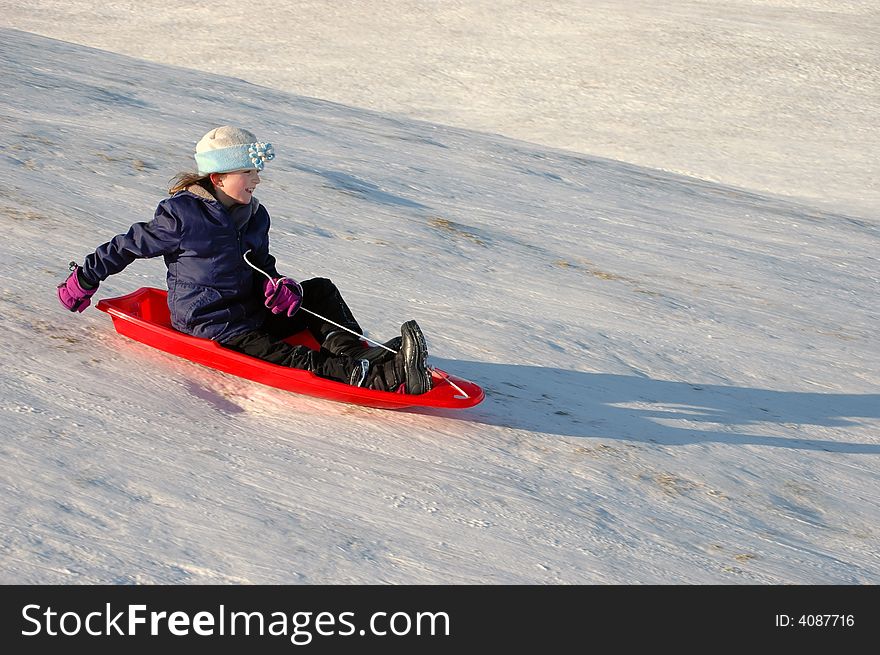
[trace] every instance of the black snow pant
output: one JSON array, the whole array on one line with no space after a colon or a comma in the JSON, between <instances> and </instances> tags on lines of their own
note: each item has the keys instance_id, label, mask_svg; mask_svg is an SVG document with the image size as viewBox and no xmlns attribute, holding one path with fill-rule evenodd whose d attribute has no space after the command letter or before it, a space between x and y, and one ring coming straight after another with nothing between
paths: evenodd
<instances>
[{"instance_id":1,"label":"black snow pant","mask_svg":"<svg viewBox=\"0 0 880 655\"><path fill-rule=\"evenodd\" d=\"M335 285L327 278L315 278L300 282L303 289L303 301L300 309L291 318L284 314L272 314L270 310L266 309L266 319L260 329L237 335L219 345L279 365L311 371L318 376L348 383L356 362L353 358L342 355L335 355L324 349L316 351L306 346L296 346L286 343L284 339L305 329L309 330L319 344L323 344L328 334L337 331L337 327L302 310L306 308L355 332L363 332Z\"/></svg>"}]
</instances>

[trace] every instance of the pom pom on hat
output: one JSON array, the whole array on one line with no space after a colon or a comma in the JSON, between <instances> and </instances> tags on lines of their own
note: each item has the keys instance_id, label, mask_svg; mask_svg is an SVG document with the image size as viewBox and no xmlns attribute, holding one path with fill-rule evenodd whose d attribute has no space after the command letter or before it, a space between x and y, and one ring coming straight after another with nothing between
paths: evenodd
<instances>
[{"instance_id":1,"label":"pom pom on hat","mask_svg":"<svg viewBox=\"0 0 880 655\"><path fill-rule=\"evenodd\" d=\"M196 146L195 157L199 175L207 175L211 173L221 173L240 170L254 169L259 171L263 170L266 161L275 159L274 149L270 143L258 142L255 135L247 130L231 126L223 126L211 130L200 139Z\"/></svg>"}]
</instances>

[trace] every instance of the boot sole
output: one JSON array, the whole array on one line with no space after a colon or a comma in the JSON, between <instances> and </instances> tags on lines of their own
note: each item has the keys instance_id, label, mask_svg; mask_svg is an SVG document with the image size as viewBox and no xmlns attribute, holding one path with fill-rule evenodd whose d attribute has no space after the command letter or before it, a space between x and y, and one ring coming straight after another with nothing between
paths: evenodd
<instances>
[{"instance_id":1,"label":"boot sole","mask_svg":"<svg viewBox=\"0 0 880 655\"><path fill-rule=\"evenodd\" d=\"M405 376L405 389L408 394L419 395L430 391L432 387L432 380L431 375L427 368L427 345L423 334L416 321L408 321L402 325L402 354L404 358Z\"/></svg>"}]
</instances>

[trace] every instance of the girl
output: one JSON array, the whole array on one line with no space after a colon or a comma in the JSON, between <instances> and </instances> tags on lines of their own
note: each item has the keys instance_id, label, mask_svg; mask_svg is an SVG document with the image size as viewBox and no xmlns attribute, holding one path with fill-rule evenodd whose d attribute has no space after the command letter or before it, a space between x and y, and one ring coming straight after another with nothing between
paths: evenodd
<instances>
[{"instance_id":1,"label":"girl","mask_svg":"<svg viewBox=\"0 0 880 655\"><path fill-rule=\"evenodd\" d=\"M269 250L269 213L253 195L266 161L276 157L272 145L258 141L250 131L225 125L210 131L196 145L197 173L183 173L174 180L167 199L160 202L152 221L133 224L127 233L118 235L86 257L81 267L73 263L71 275L57 287L59 300L68 310L81 312L88 306L101 281L122 270L136 259L162 255L167 268L168 301L173 327L185 333L217 341L222 346L281 365L308 370L319 376L373 389L419 394L431 390L431 375L426 363L427 349L423 335L415 320L403 323L400 336L384 344L397 355L380 346L366 347L357 335L363 332L333 282L317 277L300 283L279 274ZM282 339L307 328L321 346L320 351L288 344ZM340 328L299 308L312 311L352 332Z\"/></svg>"}]
</instances>

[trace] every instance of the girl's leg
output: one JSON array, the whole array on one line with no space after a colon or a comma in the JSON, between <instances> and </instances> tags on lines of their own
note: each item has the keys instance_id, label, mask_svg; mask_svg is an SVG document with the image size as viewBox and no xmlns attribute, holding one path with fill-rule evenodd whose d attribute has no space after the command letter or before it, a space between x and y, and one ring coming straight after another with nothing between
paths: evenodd
<instances>
[{"instance_id":1,"label":"girl's leg","mask_svg":"<svg viewBox=\"0 0 880 655\"><path fill-rule=\"evenodd\" d=\"M304 346L295 346L283 341L264 331L253 331L233 338L220 345L236 351L283 366L307 370L325 378L384 391L394 391L401 387L409 394L420 394L428 391L432 388L431 374L426 364L427 348L421 331L415 321L409 321L402 326L401 346L396 356L371 363L365 368L366 360L343 355L334 355L325 349L316 351Z\"/></svg>"},{"instance_id":2,"label":"girl's leg","mask_svg":"<svg viewBox=\"0 0 880 655\"><path fill-rule=\"evenodd\" d=\"M327 278L314 278L302 281L303 293L303 307L358 333L363 331L335 285ZM270 333L280 338L284 338L307 328L319 344L323 344L328 334L339 330L339 328L304 311L298 311L292 318L285 315L270 315L264 327Z\"/></svg>"},{"instance_id":3,"label":"girl's leg","mask_svg":"<svg viewBox=\"0 0 880 655\"><path fill-rule=\"evenodd\" d=\"M310 371L321 377L349 383L352 373L359 365L354 359L346 356L334 356L326 351L315 351L305 346L295 346L282 341L265 331L252 331L233 338L220 345L225 347L278 365Z\"/></svg>"},{"instance_id":4,"label":"girl's leg","mask_svg":"<svg viewBox=\"0 0 880 655\"><path fill-rule=\"evenodd\" d=\"M273 315L266 321L264 328L280 338L285 338L304 329L308 329L322 347L332 355L344 355L357 359L367 359L371 364L383 362L393 357L393 353L379 346L369 346L356 336L327 322L312 316L307 312L299 311L292 317ZM329 279L315 278L302 282L304 294L303 307L319 314L359 334L362 330L337 288ZM399 350L401 341L399 336L385 343L386 347L394 351Z\"/></svg>"}]
</instances>

